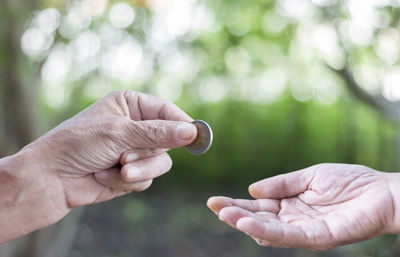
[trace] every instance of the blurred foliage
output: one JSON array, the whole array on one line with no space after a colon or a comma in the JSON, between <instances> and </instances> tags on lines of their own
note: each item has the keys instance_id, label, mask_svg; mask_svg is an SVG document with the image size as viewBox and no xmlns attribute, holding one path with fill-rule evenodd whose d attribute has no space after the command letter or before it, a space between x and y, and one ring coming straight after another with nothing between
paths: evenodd
<instances>
[{"instance_id":1,"label":"blurred foliage","mask_svg":"<svg viewBox=\"0 0 400 257\"><path fill-rule=\"evenodd\" d=\"M268 105L256 105L245 102L228 101L215 104L198 107L190 113L193 117L207 120L211 125L215 134L213 146L208 154L201 156L191 156L183 149L176 150L171 153L175 164L171 173L160 180L169 180L167 184L174 182L181 184L222 186L246 189L248 184L262 178L299 169L323 162L358 163L382 170L392 171L397 157L395 152L393 139L395 134L392 124L384 121L378 114L374 113L368 108L343 100L339 101L333 105L325 106L314 102L304 103L299 103L288 97L281 101Z\"/></svg>"},{"instance_id":2,"label":"blurred foliage","mask_svg":"<svg viewBox=\"0 0 400 257\"><path fill-rule=\"evenodd\" d=\"M55 7L63 6L60 10L46 9L37 12L29 24L21 42L24 51L36 65L41 64L42 89L41 94L42 118L54 125L82 109L112 89L132 89L158 95L172 100L196 119L202 119L210 122L215 134L213 149L204 156L191 156L183 149L173 151L174 172L159 181L183 185L236 186L245 187L250 181L323 162L359 163L383 170L397 169L394 124L385 120L374 110L359 103L346 92L344 82L328 69L327 64L337 69L347 65L354 69L356 78L367 91L395 100L399 90L393 90L393 70L397 67L399 51L390 47L400 36L395 28L398 23L397 1L370 1L366 3L354 0L347 2L330 0L312 1L303 0L289 1L173 1L167 4L160 1L148 1L149 9L123 2L87 1L70 1L63 5L55 1ZM28 34L32 30L43 32L43 37L51 42L35 48L34 44L24 45L24 37L40 40L40 36ZM364 69L382 72L381 76L366 81ZM379 37L384 33L386 37L382 44Z\"/></svg>"}]
</instances>

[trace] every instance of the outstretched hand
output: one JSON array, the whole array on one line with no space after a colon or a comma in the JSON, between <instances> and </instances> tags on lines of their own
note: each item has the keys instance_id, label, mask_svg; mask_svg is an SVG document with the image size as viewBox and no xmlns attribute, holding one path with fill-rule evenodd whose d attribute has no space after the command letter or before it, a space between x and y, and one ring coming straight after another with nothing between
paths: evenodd
<instances>
[{"instance_id":1,"label":"outstretched hand","mask_svg":"<svg viewBox=\"0 0 400 257\"><path fill-rule=\"evenodd\" d=\"M185 146L194 140L197 134L195 126L189 123L193 120L174 104L157 97L131 91L115 91L71 119L63 123L33 144L32 148L39 144L47 147L43 151L47 160L43 162L53 166L50 172L57 175L61 182L67 203L72 207L105 201L132 191L143 191L151 185L153 178L157 177L171 169L172 161L166 152L170 149Z\"/></svg>"},{"instance_id":2,"label":"outstretched hand","mask_svg":"<svg viewBox=\"0 0 400 257\"><path fill-rule=\"evenodd\" d=\"M153 179L168 171L171 167L172 162L166 151L190 144L197 136L196 127L190 123L192 119L174 104L156 97L131 91L116 91L55 128L14 155L0 160L0 226L5 233L0 234L0 244L17 237L56 222L62 218L74 207L105 201L132 191L143 191L151 185Z\"/></svg>"},{"instance_id":3,"label":"outstretched hand","mask_svg":"<svg viewBox=\"0 0 400 257\"><path fill-rule=\"evenodd\" d=\"M208 207L215 212L221 220L252 237L259 245L266 246L298 248L306 248L317 251L327 250L337 246L369 239L387 233L395 233L399 231L399 219L393 194L394 182L393 174L378 172L365 166L338 164L320 164L306 169L266 179L251 185L248 190L255 200L249 200L233 199L225 197L213 197L208 200Z\"/></svg>"}]
</instances>

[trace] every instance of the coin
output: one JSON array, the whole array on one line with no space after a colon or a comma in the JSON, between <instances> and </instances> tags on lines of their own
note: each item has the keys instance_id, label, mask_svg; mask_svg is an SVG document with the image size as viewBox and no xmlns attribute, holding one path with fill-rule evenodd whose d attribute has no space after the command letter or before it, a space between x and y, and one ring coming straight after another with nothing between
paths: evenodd
<instances>
[{"instance_id":1,"label":"coin","mask_svg":"<svg viewBox=\"0 0 400 257\"><path fill-rule=\"evenodd\" d=\"M213 138L213 134L210 126L205 122L201 120L196 120L191 123L196 126L197 130L197 138L190 145L186 146L187 150L191 153L195 155L200 155L205 153L210 149L212 142Z\"/></svg>"}]
</instances>

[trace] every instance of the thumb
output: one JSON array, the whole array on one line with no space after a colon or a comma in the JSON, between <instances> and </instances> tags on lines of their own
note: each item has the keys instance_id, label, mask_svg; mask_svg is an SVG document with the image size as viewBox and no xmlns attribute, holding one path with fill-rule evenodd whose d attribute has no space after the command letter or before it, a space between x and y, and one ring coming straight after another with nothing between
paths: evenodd
<instances>
[{"instance_id":1,"label":"thumb","mask_svg":"<svg viewBox=\"0 0 400 257\"><path fill-rule=\"evenodd\" d=\"M145 121L132 121L132 125L128 127L129 146L132 148L176 148L188 145L196 139L197 135L197 130L196 126L190 123L178 121L158 120L147 120Z\"/></svg>"},{"instance_id":2,"label":"thumb","mask_svg":"<svg viewBox=\"0 0 400 257\"><path fill-rule=\"evenodd\" d=\"M274 199L279 199L291 197L302 193L307 190L311 182L313 176L310 169L304 169L297 171L293 172L276 176L262 180L250 185L249 190L251 196L257 199L269 198Z\"/></svg>"}]
</instances>

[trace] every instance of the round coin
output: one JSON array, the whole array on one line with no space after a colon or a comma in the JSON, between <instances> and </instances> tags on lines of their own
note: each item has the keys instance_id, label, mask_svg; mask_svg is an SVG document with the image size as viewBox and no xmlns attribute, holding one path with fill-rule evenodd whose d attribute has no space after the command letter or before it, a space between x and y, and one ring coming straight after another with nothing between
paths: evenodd
<instances>
[{"instance_id":1,"label":"round coin","mask_svg":"<svg viewBox=\"0 0 400 257\"><path fill-rule=\"evenodd\" d=\"M196 126L197 130L197 138L190 145L186 146L187 150L191 153L195 155L200 155L205 153L210 149L212 142L213 138L213 134L210 126L205 122L201 120L196 120L191 123Z\"/></svg>"}]
</instances>

